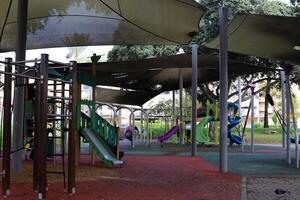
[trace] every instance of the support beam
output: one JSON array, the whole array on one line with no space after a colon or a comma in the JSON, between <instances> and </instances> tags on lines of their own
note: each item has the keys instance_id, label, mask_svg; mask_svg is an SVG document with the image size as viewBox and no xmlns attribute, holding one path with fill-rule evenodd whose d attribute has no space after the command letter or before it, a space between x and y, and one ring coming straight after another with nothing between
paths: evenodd
<instances>
[{"instance_id":1,"label":"support beam","mask_svg":"<svg viewBox=\"0 0 300 200\"><path fill-rule=\"evenodd\" d=\"M5 75L4 78L4 94L3 107L4 111L3 128L3 150L2 171L2 196L7 198L10 194L10 171L11 163L10 165L11 145L11 97L12 81L12 77L9 75ZM11 58L6 58L5 60L8 64L5 65L5 71L8 72L12 72L12 68L11 64L12 60Z\"/></svg>"},{"instance_id":2,"label":"support beam","mask_svg":"<svg viewBox=\"0 0 300 200\"><path fill-rule=\"evenodd\" d=\"M143 106L141 106L140 110L141 108L140 115L141 129L141 133L142 131L140 139L142 142L144 137L145 132L144 127L144 118L143 114L144 116L143 110Z\"/></svg>"},{"instance_id":3,"label":"support beam","mask_svg":"<svg viewBox=\"0 0 300 200\"><path fill-rule=\"evenodd\" d=\"M290 139L290 124L291 118L290 120L291 113L291 109L290 105L291 100L289 80L289 74L286 70L285 72L285 86L286 106L286 140L286 155L287 163L290 164L291 164L291 156Z\"/></svg>"},{"instance_id":4,"label":"support beam","mask_svg":"<svg viewBox=\"0 0 300 200\"><path fill-rule=\"evenodd\" d=\"M179 108L180 121L179 128L179 143L180 145L184 144L183 126L183 78L182 69L180 69L179 72L179 105L180 103Z\"/></svg>"},{"instance_id":5,"label":"support beam","mask_svg":"<svg viewBox=\"0 0 300 200\"><path fill-rule=\"evenodd\" d=\"M95 79L96 78L97 72L96 66L98 61L100 60L96 58L100 57L95 55L97 54L94 54L91 59L93 63L92 66L92 75ZM92 165L95 165L95 159L96 155L95 151L91 146L90 144L91 160ZM96 86L93 86L92 89L92 101L95 102L96 100ZM79 140L79 156L80 154L80 138ZM78 155L78 152L77 153Z\"/></svg>"},{"instance_id":6,"label":"support beam","mask_svg":"<svg viewBox=\"0 0 300 200\"><path fill-rule=\"evenodd\" d=\"M291 114L293 122L293 126L295 145L295 162L296 168L299 168L299 137L298 133L297 120L295 116L295 112L293 103L292 98L292 95L290 89L291 88L290 83L288 83L289 87L289 91L288 93L290 94L288 94L291 98L289 99L290 101L290 106Z\"/></svg>"},{"instance_id":7,"label":"support beam","mask_svg":"<svg viewBox=\"0 0 300 200\"><path fill-rule=\"evenodd\" d=\"M175 125L175 120L176 118L175 114L176 116L175 103L175 92L173 89L172 94L172 113L173 121L173 125Z\"/></svg>"},{"instance_id":8,"label":"support beam","mask_svg":"<svg viewBox=\"0 0 300 200\"><path fill-rule=\"evenodd\" d=\"M79 137L76 124L77 116L77 111L76 107L77 103L77 66L76 62L72 61L70 64L72 76L72 85L70 86L71 92L72 101L70 109L70 114L72 115L70 123L69 142L68 147L69 145L68 152L68 193L73 194L75 193L75 180L76 170L75 172L76 164L76 153L75 149L76 145L76 141L78 141Z\"/></svg>"},{"instance_id":9,"label":"support beam","mask_svg":"<svg viewBox=\"0 0 300 200\"><path fill-rule=\"evenodd\" d=\"M41 61L38 72L38 75L41 80L38 80L36 86L36 91L35 114L35 130L34 145L35 149L34 162L34 188L38 193L38 199L45 199L46 197L47 180L46 165L46 161L47 151L45 147L47 146L47 116L48 106L47 102L48 80L48 61L49 59L47 54L41 54Z\"/></svg>"},{"instance_id":10,"label":"support beam","mask_svg":"<svg viewBox=\"0 0 300 200\"><path fill-rule=\"evenodd\" d=\"M254 121L255 117L254 106L254 87L250 87L251 91L251 153L255 153L255 149L254 142L255 144L254 127Z\"/></svg>"},{"instance_id":11,"label":"support beam","mask_svg":"<svg viewBox=\"0 0 300 200\"><path fill-rule=\"evenodd\" d=\"M13 152L23 147L23 143L24 123L23 119L24 117L24 85L24 78L17 78L15 83L20 86L15 87L14 99L13 130ZM21 61L25 60L26 56L27 27L28 4L28 0L18 0L17 26L16 43L16 61ZM22 166L23 150L18 151L12 155L13 164L12 169L15 172L19 172L22 170ZM22 68L18 68L16 72L20 73L25 70Z\"/></svg>"},{"instance_id":12,"label":"support beam","mask_svg":"<svg viewBox=\"0 0 300 200\"><path fill-rule=\"evenodd\" d=\"M194 44L193 46L192 44L192 125L192 149L191 156L194 157L197 155L197 129L196 125L197 121L197 95L198 77L198 45Z\"/></svg>"},{"instance_id":13,"label":"support beam","mask_svg":"<svg viewBox=\"0 0 300 200\"><path fill-rule=\"evenodd\" d=\"M220 89L219 101L220 103L220 137L219 164L219 168L220 172L228 172L228 152L227 141L228 121L227 117L228 113L228 108L227 104L228 98L228 62L227 31L228 10L224 7L219 7L219 17L220 35L219 66L219 71L220 83L219 81Z\"/></svg>"},{"instance_id":14,"label":"support beam","mask_svg":"<svg viewBox=\"0 0 300 200\"><path fill-rule=\"evenodd\" d=\"M146 124L147 136L146 140L147 142L146 143L149 148L150 146L150 131L149 118L149 114L150 113L146 112Z\"/></svg>"},{"instance_id":15,"label":"support beam","mask_svg":"<svg viewBox=\"0 0 300 200\"><path fill-rule=\"evenodd\" d=\"M241 78L239 75L238 80L238 101L239 107L238 114L241 118L242 116L242 101L241 86ZM241 150L244 151L244 134L241 134L242 138ZM239 132L242 133L242 126L239 126Z\"/></svg>"},{"instance_id":16,"label":"support beam","mask_svg":"<svg viewBox=\"0 0 300 200\"><path fill-rule=\"evenodd\" d=\"M76 139L75 154L76 154L75 159L76 166L80 165L79 164L80 156L80 139L79 137L77 141ZM81 85L78 81L77 83L77 101L80 101L81 99ZM91 154L92 152L92 157L93 157L93 149L90 146ZM94 159L92 158L91 157L91 161ZM68 148L67 144L66 147ZM69 125L70 127L70 124Z\"/></svg>"},{"instance_id":17,"label":"support beam","mask_svg":"<svg viewBox=\"0 0 300 200\"><path fill-rule=\"evenodd\" d=\"M286 121L286 98L284 97L286 97L285 93L286 95L285 86L285 72L283 71L280 72L281 84L281 98L282 102L281 100L282 113L283 121ZM286 134L284 129L282 127L282 148L286 148Z\"/></svg>"}]
</instances>

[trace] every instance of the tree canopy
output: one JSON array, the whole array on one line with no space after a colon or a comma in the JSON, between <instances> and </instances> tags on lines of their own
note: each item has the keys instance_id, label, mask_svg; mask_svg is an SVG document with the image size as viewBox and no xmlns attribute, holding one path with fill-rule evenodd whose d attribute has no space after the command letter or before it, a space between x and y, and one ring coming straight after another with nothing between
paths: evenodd
<instances>
[{"instance_id":1,"label":"tree canopy","mask_svg":"<svg viewBox=\"0 0 300 200\"><path fill-rule=\"evenodd\" d=\"M200 53L213 54L217 54L217 51L204 47L204 44L210 41L218 35L219 28L218 21L218 8L223 4L228 8L229 14L229 20L232 20L235 15L239 13L264 14L270 15L291 16L295 16L298 12L299 0L291 0L291 6L279 1L263 0L223 0L225 1L217 0L198 0L199 3L208 8L208 12L205 14L200 22L200 31L198 35L194 37L191 43L199 44L200 48L199 49ZM172 55L176 54L179 48L183 48L185 52L190 52L190 46L152 46L149 45L145 46L116 46L108 55L108 61L121 61L135 59L140 59L165 55ZM242 77L243 81L247 83L264 81L268 83L265 87L278 86L279 74L272 72L267 73L261 73ZM213 101L218 99L218 82L214 83L210 83L199 85L198 100L203 103L205 103L206 99ZM247 56L231 53L230 52L229 57L238 60L249 63L271 67L277 67L281 65L281 63L276 62L265 59L261 59L251 56ZM232 96L235 94L236 84L230 83L232 93L228 96ZM293 80L298 80L297 77L299 73L295 73ZM296 72L300 71L296 67ZM263 87L260 91L264 91Z\"/></svg>"}]
</instances>

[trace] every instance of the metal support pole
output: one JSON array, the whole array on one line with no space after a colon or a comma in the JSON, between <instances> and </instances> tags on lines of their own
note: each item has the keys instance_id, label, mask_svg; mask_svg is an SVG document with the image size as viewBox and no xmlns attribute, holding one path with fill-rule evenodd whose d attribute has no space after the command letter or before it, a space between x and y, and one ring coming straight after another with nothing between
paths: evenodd
<instances>
[{"instance_id":1,"label":"metal support pole","mask_svg":"<svg viewBox=\"0 0 300 200\"><path fill-rule=\"evenodd\" d=\"M14 151L23 147L24 119L24 86L20 87L15 87L14 99L13 120L13 151ZM27 28L28 2L28 0L18 0L17 26L16 43L16 61L22 61L26 59L26 50ZM15 172L20 172L22 168L23 150L18 151L12 155L12 159L13 163L12 170ZM24 78L16 78L16 85L24 85ZM25 70L22 68L18 68L16 73L20 73Z\"/></svg>"},{"instance_id":2,"label":"metal support pole","mask_svg":"<svg viewBox=\"0 0 300 200\"><path fill-rule=\"evenodd\" d=\"M72 74L72 85L70 86L71 92L72 101L71 103L70 114L72 115L70 123L69 139L68 144L68 193L73 194L75 193L75 179L76 173L75 168L76 170L76 152L75 147L76 149L76 143L79 139L79 135L77 131L77 127L76 123L77 117L77 111L76 107L77 103L77 64L75 61L71 61L70 66L71 66Z\"/></svg>"},{"instance_id":3,"label":"metal support pole","mask_svg":"<svg viewBox=\"0 0 300 200\"><path fill-rule=\"evenodd\" d=\"M188 106L188 95L187 88L185 88L185 104L184 108L185 106L185 111L184 112L186 117L186 121L190 121L189 111ZM184 125L184 130L185 128L184 134L187 136L186 122ZM188 138L187 139L188 141Z\"/></svg>"},{"instance_id":4,"label":"metal support pole","mask_svg":"<svg viewBox=\"0 0 300 200\"><path fill-rule=\"evenodd\" d=\"M144 115L143 106L141 106L140 116L141 126L141 134L142 132L140 139L143 140L145 132L144 127L144 123L143 125L144 121Z\"/></svg>"},{"instance_id":5,"label":"metal support pole","mask_svg":"<svg viewBox=\"0 0 300 200\"><path fill-rule=\"evenodd\" d=\"M131 110L130 109L131 114L129 120L130 121L132 122L130 124L133 126L135 126L135 116L133 111ZM132 136L131 147L134 148L135 146L135 132L134 134L135 130L132 134Z\"/></svg>"},{"instance_id":6,"label":"metal support pole","mask_svg":"<svg viewBox=\"0 0 300 200\"><path fill-rule=\"evenodd\" d=\"M241 78L239 75L238 80L238 101L239 107L238 114L241 118L242 116L242 107L241 103L242 105L241 89ZM244 151L244 136L245 135L241 134L242 139L241 150ZM242 133L242 126L239 126L239 132Z\"/></svg>"},{"instance_id":7,"label":"metal support pole","mask_svg":"<svg viewBox=\"0 0 300 200\"><path fill-rule=\"evenodd\" d=\"M2 171L2 193L3 197L8 197L10 194L10 164L11 142L11 97L12 81L12 77L9 75L5 75L4 78L4 95L3 106L4 110L3 129L3 150ZM6 72L10 72L12 71L12 67L10 63L12 62L12 58L7 58L4 60L8 63L5 66L5 70Z\"/></svg>"},{"instance_id":8,"label":"metal support pole","mask_svg":"<svg viewBox=\"0 0 300 200\"><path fill-rule=\"evenodd\" d=\"M146 112L146 126L147 134L146 143L149 148L150 145L150 134L149 119L149 114L150 113Z\"/></svg>"},{"instance_id":9,"label":"metal support pole","mask_svg":"<svg viewBox=\"0 0 300 200\"><path fill-rule=\"evenodd\" d=\"M286 102L285 93L286 95L285 86L285 72L283 71L280 72L281 82L281 95L282 93L281 98L282 100L281 104L282 108L282 113L283 121L286 121L285 116L286 118ZM282 148L286 148L286 134L283 128L282 130Z\"/></svg>"},{"instance_id":10,"label":"metal support pole","mask_svg":"<svg viewBox=\"0 0 300 200\"><path fill-rule=\"evenodd\" d=\"M174 126L176 117L175 114L176 116L175 105L175 92L173 89L172 94L172 110L173 124Z\"/></svg>"},{"instance_id":11,"label":"metal support pole","mask_svg":"<svg viewBox=\"0 0 300 200\"><path fill-rule=\"evenodd\" d=\"M285 89L286 94L285 92L286 100L286 127L286 149L287 163L290 164L291 164L291 157L290 140L290 110L291 112L290 105L291 97L289 91L290 91L289 84L289 74L287 73L285 73L285 84L286 88Z\"/></svg>"},{"instance_id":12,"label":"metal support pole","mask_svg":"<svg viewBox=\"0 0 300 200\"><path fill-rule=\"evenodd\" d=\"M197 117L197 95L198 77L198 45L194 44L193 46L192 44L192 150L191 154L193 157L197 155L197 131L196 127Z\"/></svg>"},{"instance_id":13,"label":"metal support pole","mask_svg":"<svg viewBox=\"0 0 300 200\"><path fill-rule=\"evenodd\" d=\"M255 153L254 138L254 119L255 115L254 106L254 87L249 88L251 89L251 153Z\"/></svg>"},{"instance_id":14,"label":"metal support pole","mask_svg":"<svg viewBox=\"0 0 300 200\"><path fill-rule=\"evenodd\" d=\"M220 7L219 10L219 15L220 37L220 50L219 55L220 53L219 61L220 93L219 97L220 107L220 145L219 164L219 168L220 172L228 172L228 152L227 141L228 121L227 117L228 113L228 107L227 103L228 99L228 63L227 40L227 29L228 11L226 7Z\"/></svg>"},{"instance_id":15,"label":"metal support pole","mask_svg":"<svg viewBox=\"0 0 300 200\"><path fill-rule=\"evenodd\" d=\"M299 138L297 126L297 121L295 116L294 107L293 103L292 98L290 98L290 102L289 102L290 104L291 114L293 122L294 133L295 147L295 159L296 167L299 168L299 143L298 145L299 141ZM288 93L290 94L287 94L291 97L292 97L292 95L290 90L291 86L290 88L290 83L286 83L289 84L289 89Z\"/></svg>"},{"instance_id":16,"label":"metal support pole","mask_svg":"<svg viewBox=\"0 0 300 200\"><path fill-rule=\"evenodd\" d=\"M184 137L183 132L183 80L182 69L180 69L179 72L179 100L180 108L179 113L180 117L179 132L179 144L182 145L184 143L183 138Z\"/></svg>"}]
</instances>

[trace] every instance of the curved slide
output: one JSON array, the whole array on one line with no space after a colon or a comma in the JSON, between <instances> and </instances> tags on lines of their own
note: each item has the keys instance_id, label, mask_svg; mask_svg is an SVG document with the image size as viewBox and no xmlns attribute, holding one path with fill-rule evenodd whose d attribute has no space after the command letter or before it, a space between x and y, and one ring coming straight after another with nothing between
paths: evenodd
<instances>
[{"instance_id":1,"label":"curved slide","mask_svg":"<svg viewBox=\"0 0 300 200\"><path fill-rule=\"evenodd\" d=\"M85 137L88 140L95 150L97 154L100 158L102 160L106 163L110 165L120 165L124 164L124 161L120 160L118 160L108 147L106 145L104 141L103 141L98 137L95 134L92 130L88 128L84 128L82 131L82 133Z\"/></svg>"},{"instance_id":2,"label":"curved slide","mask_svg":"<svg viewBox=\"0 0 300 200\"><path fill-rule=\"evenodd\" d=\"M179 131L179 126L175 126L173 127L163 135L162 135L158 137L157 138L160 143L162 143L170 138Z\"/></svg>"},{"instance_id":3,"label":"curved slide","mask_svg":"<svg viewBox=\"0 0 300 200\"><path fill-rule=\"evenodd\" d=\"M205 134L205 127L211 120L212 122L213 117L209 116L207 117L203 117L202 121L198 124L197 125L197 136L198 136L197 138L199 143L207 143L209 142L209 138L208 135Z\"/></svg>"},{"instance_id":4,"label":"curved slide","mask_svg":"<svg viewBox=\"0 0 300 200\"><path fill-rule=\"evenodd\" d=\"M237 116L233 119L229 117L228 118L229 123L228 126L228 137L230 141L230 144L236 143L237 144L242 144L242 138L239 136L232 134L232 129L240 123L241 123L242 119L240 116Z\"/></svg>"}]
</instances>

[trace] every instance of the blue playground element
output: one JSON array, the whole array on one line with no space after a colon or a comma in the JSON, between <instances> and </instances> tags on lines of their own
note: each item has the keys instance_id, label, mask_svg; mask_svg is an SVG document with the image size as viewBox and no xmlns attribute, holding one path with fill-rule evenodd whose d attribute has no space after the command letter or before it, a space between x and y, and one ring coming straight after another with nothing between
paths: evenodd
<instances>
[{"instance_id":1,"label":"blue playground element","mask_svg":"<svg viewBox=\"0 0 300 200\"><path fill-rule=\"evenodd\" d=\"M237 125L241 123L242 119L240 116L236 116L234 117L228 116L228 123L229 121L228 128L228 138L230 141L231 146L234 143L239 144L237 145L242 144L242 138L240 136L232 134L232 129L237 126ZM234 111L234 115L236 113L239 107L238 104L232 103L228 103L228 109Z\"/></svg>"},{"instance_id":2,"label":"blue playground element","mask_svg":"<svg viewBox=\"0 0 300 200\"><path fill-rule=\"evenodd\" d=\"M236 143L237 144L242 144L242 138L240 136L232 134L232 129L236 126L241 123L242 118L239 116L235 116L237 117L231 118L229 115L228 117L228 122L229 120L228 129L228 139L230 140L230 144Z\"/></svg>"}]
</instances>

